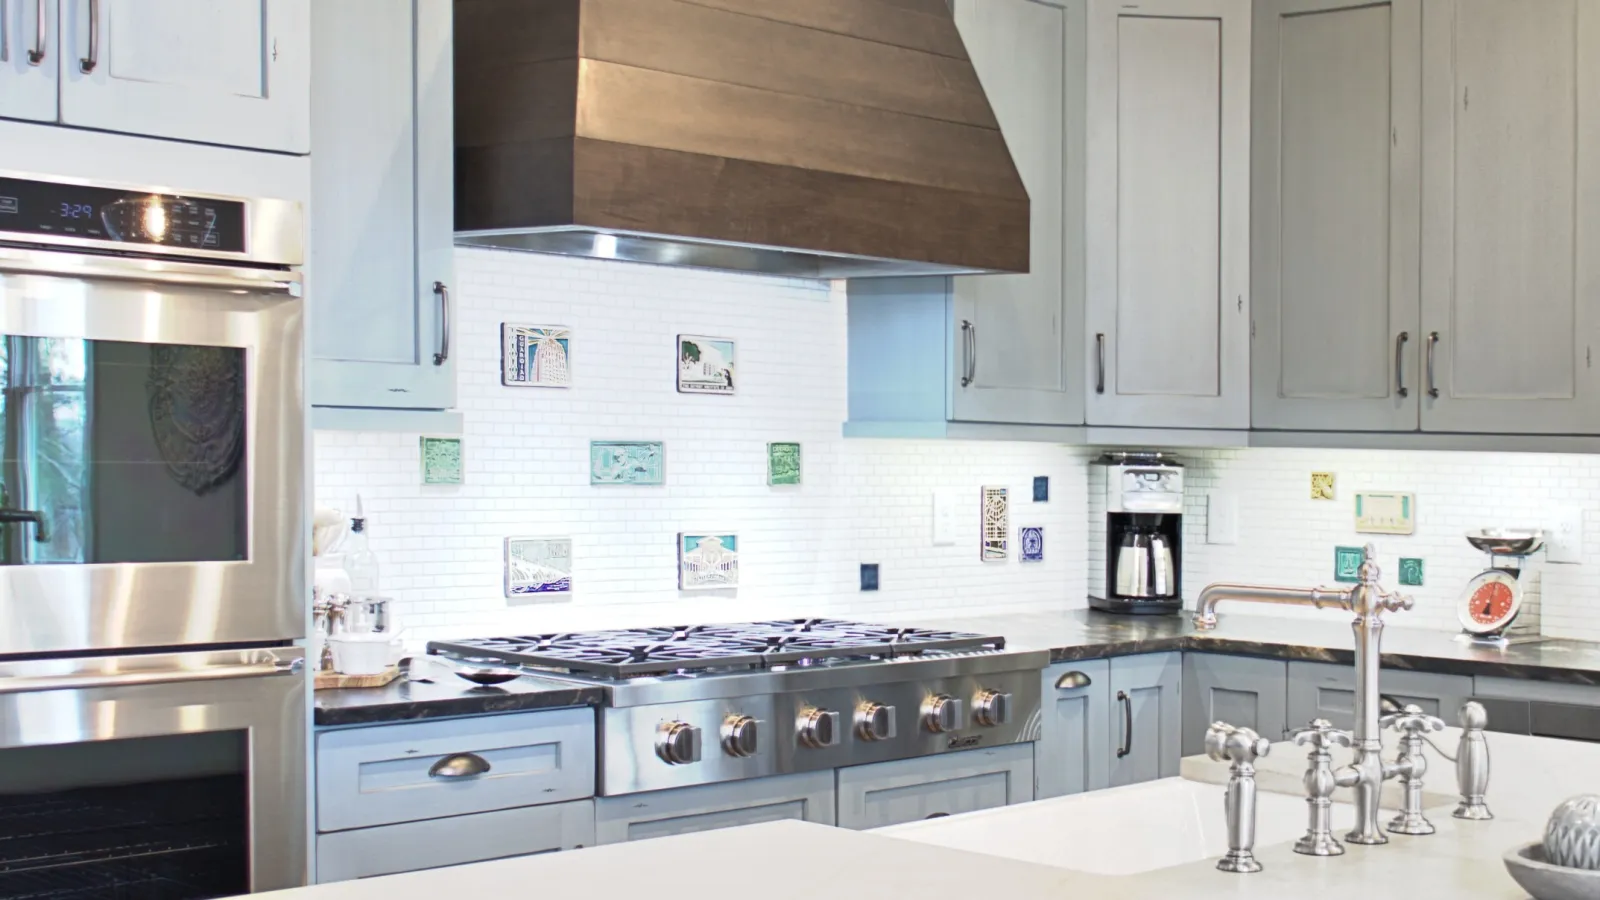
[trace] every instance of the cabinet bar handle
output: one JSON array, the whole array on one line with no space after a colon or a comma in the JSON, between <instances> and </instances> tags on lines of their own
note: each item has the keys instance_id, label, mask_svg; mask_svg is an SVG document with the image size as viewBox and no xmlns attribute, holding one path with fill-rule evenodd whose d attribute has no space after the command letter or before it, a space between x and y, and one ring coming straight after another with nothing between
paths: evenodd
<instances>
[{"instance_id":1,"label":"cabinet bar handle","mask_svg":"<svg viewBox=\"0 0 1600 900\"><path fill-rule=\"evenodd\" d=\"M966 387L974 381L976 346L975 327L970 320L961 320L963 358L962 373L959 386Z\"/></svg>"},{"instance_id":2,"label":"cabinet bar handle","mask_svg":"<svg viewBox=\"0 0 1600 900\"><path fill-rule=\"evenodd\" d=\"M1096 333L1097 355L1097 367L1096 394L1105 394L1106 361L1105 354L1106 342L1104 333Z\"/></svg>"},{"instance_id":3,"label":"cabinet bar handle","mask_svg":"<svg viewBox=\"0 0 1600 900\"><path fill-rule=\"evenodd\" d=\"M1395 358L1397 393L1399 397L1404 398L1409 397L1409 390L1405 384L1404 371L1404 348L1409 340L1409 332L1403 331L1397 336Z\"/></svg>"},{"instance_id":4,"label":"cabinet bar handle","mask_svg":"<svg viewBox=\"0 0 1600 900\"><path fill-rule=\"evenodd\" d=\"M80 59L80 71L85 74L92 73L98 65L100 31L99 21L100 13L100 0L88 0L88 55Z\"/></svg>"},{"instance_id":5,"label":"cabinet bar handle","mask_svg":"<svg viewBox=\"0 0 1600 900\"><path fill-rule=\"evenodd\" d=\"M36 0L36 20L35 45L27 54L30 66L38 66L45 60L47 48L46 42L47 36L47 29L45 0Z\"/></svg>"},{"instance_id":6,"label":"cabinet bar handle","mask_svg":"<svg viewBox=\"0 0 1600 900\"><path fill-rule=\"evenodd\" d=\"M1435 331L1429 334L1427 340L1426 365L1426 392L1431 399L1440 397L1440 392L1436 385L1435 372L1435 364L1436 348L1440 340L1439 332Z\"/></svg>"},{"instance_id":7,"label":"cabinet bar handle","mask_svg":"<svg viewBox=\"0 0 1600 900\"><path fill-rule=\"evenodd\" d=\"M1079 689L1090 685L1092 681L1088 675L1081 671L1071 671L1063 674L1057 681L1055 686L1059 690Z\"/></svg>"},{"instance_id":8,"label":"cabinet bar handle","mask_svg":"<svg viewBox=\"0 0 1600 900\"><path fill-rule=\"evenodd\" d=\"M1133 725L1131 705L1131 699L1125 691L1118 691L1117 699L1123 706L1124 717L1123 740L1116 754L1119 759L1127 756L1132 752L1133 730Z\"/></svg>"},{"instance_id":9,"label":"cabinet bar handle","mask_svg":"<svg viewBox=\"0 0 1600 900\"><path fill-rule=\"evenodd\" d=\"M491 771L491 765L487 760L477 754L468 752L443 757L431 765L428 772L430 777L449 779L474 777Z\"/></svg>"},{"instance_id":10,"label":"cabinet bar handle","mask_svg":"<svg viewBox=\"0 0 1600 900\"><path fill-rule=\"evenodd\" d=\"M448 287L442 281L434 281L433 286L433 293L440 298L441 306L441 332L440 349L434 356L434 362L436 366L442 365L449 359L450 345L450 299Z\"/></svg>"}]
</instances>

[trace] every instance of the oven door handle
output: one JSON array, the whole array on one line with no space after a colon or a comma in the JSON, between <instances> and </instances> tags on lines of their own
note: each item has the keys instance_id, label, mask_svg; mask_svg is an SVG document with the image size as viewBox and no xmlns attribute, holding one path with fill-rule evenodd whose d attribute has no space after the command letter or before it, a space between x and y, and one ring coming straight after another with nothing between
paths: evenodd
<instances>
[{"instance_id":1,"label":"oven door handle","mask_svg":"<svg viewBox=\"0 0 1600 900\"><path fill-rule=\"evenodd\" d=\"M264 657L235 662L185 661L182 657L203 656L207 654L177 654L165 658L173 663L132 671L82 671L63 674L34 673L26 670L39 667L39 662L21 663L14 666L0 666L0 695L53 690L71 690L224 680L245 678L302 675L304 668L303 654L298 650L269 651ZM22 670L14 674L6 669Z\"/></svg>"},{"instance_id":2,"label":"oven door handle","mask_svg":"<svg viewBox=\"0 0 1600 900\"><path fill-rule=\"evenodd\" d=\"M129 257L112 257L6 247L0 247L0 273L11 274L56 276L89 280L132 281L193 287L300 295L301 277L297 272L283 270Z\"/></svg>"}]
</instances>

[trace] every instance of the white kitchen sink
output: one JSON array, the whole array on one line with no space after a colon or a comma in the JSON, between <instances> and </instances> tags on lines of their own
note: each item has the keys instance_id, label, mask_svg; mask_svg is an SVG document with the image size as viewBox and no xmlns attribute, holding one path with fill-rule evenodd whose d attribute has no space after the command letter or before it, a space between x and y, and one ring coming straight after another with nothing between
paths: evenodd
<instances>
[{"instance_id":1,"label":"white kitchen sink","mask_svg":"<svg viewBox=\"0 0 1600 900\"><path fill-rule=\"evenodd\" d=\"M1209 858L1219 858L1227 851L1224 787L1174 777L1146 783L877 829L877 834L1090 873L1110 875L1134 874ZM1258 792L1256 848L1295 840L1306 831L1308 806L1302 797ZM1355 819L1349 804L1335 804L1333 821L1336 836L1348 829Z\"/></svg>"}]
</instances>

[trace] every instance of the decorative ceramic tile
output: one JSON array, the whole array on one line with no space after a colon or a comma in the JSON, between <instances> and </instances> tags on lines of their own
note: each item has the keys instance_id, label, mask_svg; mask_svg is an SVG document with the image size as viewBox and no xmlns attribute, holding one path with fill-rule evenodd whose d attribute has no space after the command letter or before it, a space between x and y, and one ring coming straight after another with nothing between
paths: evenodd
<instances>
[{"instance_id":1,"label":"decorative ceramic tile","mask_svg":"<svg viewBox=\"0 0 1600 900\"><path fill-rule=\"evenodd\" d=\"M1349 583L1355 583L1360 581L1359 571L1364 558L1363 548L1340 546L1335 548L1335 581Z\"/></svg>"},{"instance_id":2,"label":"decorative ceramic tile","mask_svg":"<svg viewBox=\"0 0 1600 900\"><path fill-rule=\"evenodd\" d=\"M877 591L879 587L879 563L862 563L860 567L860 591Z\"/></svg>"},{"instance_id":3,"label":"decorative ceramic tile","mask_svg":"<svg viewBox=\"0 0 1600 900\"><path fill-rule=\"evenodd\" d=\"M525 598L529 595L566 594L571 593L572 553L572 542L570 538L506 538L504 548L505 594L507 598ZM560 597L548 599L566 599Z\"/></svg>"},{"instance_id":4,"label":"decorative ceramic tile","mask_svg":"<svg viewBox=\"0 0 1600 900\"><path fill-rule=\"evenodd\" d=\"M1328 472L1311 472L1310 495L1311 500L1335 500L1335 474Z\"/></svg>"},{"instance_id":5,"label":"decorative ceramic tile","mask_svg":"<svg viewBox=\"0 0 1600 900\"><path fill-rule=\"evenodd\" d=\"M1399 561L1399 583L1404 586L1424 586L1424 560L1420 558L1408 558L1402 557Z\"/></svg>"},{"instance_id":6,"label":"decorative ceramic tile","mask_svg":"<svg viewBox=\"0 0 1600 900\"><path fill-rule=\"evenodd\" d=\"M592 485L664 485L664 444L659 441L590 441L590 472Z\"/></svg>"},{"instance_id":7,"label":"decorative ceramic tile","mask_svg":"<svg viewBox=\"0 0 1600 900\"><path fill-rule=\"evenodd\" d=\"M1034 476L1032 484L1032 488L1033 502L1048 502L1049 498L1049 478L1046 476Z\"/></svg>"},{"instance_id":8,"label":"decorative ceramic tile","mask_svg":"<svg viewBox=\"0 0 1600 900\"><path fill-rule=\"evenodd\" d=\"M1019 529L1020 557L1021 562L1042 562L1044 557L1043 528L1039 526L1027 526Z\"/></svg>"},{"instance_id":9,"label":"decorative ceramic tile","mask_svg":"<svg viewBox=\"0 0 1600 900\"><path fill-rule=\"evenodd\" d=\"M734 394L735 390L735 345L732 340L692 335L678 335L678 361L677 390L682 393Z\"/></svg>"},{"instance_id":10,"label":"decorative ceramic tile","mask_svg":"<svg viewBox=\"0 0 1600 900\"><path fill-rule=\"evenodd\" d=\"M799 485L801 481L801 445L797 443L775 443L767 444L768 468L768 485Z\"/></svg>"},{"instance_id":11,"label":"decorative ceramic tile","mask_svg":"<svg viewBox=\"0 0 1600 900\"><path fill-rule=\"evenodd\" d=\"M1410 493L1378 492L1355 492L1355 530L1360 533L1395 534L1408 535L1415 533L1415 495Z\"/></svg>"},{"instance_id":12,"label":"decorative ceramic tile","mask_svg":"<svg viewBox=\"0 0 1600 900\"><path fill-rule=\"evenodd\" d=\"M531 326L502 323L502 381L507 386L569 387L571 382L570 343L571 330L563 326Z\"/></svg>"},{"instance_id":13,"label":"decorative ceramic tile","mask_svg":"<svg viewBox=\"0 0 1600 900\"><path fill-rule=\"evenodd\" d=\"M697 535L680 533L678 537L679 549L679 588L684 591L732 588L737 586L739 572L737 536L729 534L717 535Z\"/></svg>"},{"instance_id":14,"label":"decorative ceramic tile","mask_svg":"<svg viewBox=\"0 0 1600 900\"><path fill-rule=\"evenodd\" d=\"M421 436L420 441L420 450L422 481L424 485L453 485L463 483L463 440L459 437L445 437Z\"/></svg>"},{"instance_id":15,"label":"decorative ceramic tile","mask_svg":"<svg viewBox=\"0 0 1600 900\"><path fill-rule=\"evenodd\" d=\"M992 487L986 486L982 488L981 558L986 561L1004 560L1008 557L1009 512L1008 488L1003 487Z\"/></svg>"}]
</instances>

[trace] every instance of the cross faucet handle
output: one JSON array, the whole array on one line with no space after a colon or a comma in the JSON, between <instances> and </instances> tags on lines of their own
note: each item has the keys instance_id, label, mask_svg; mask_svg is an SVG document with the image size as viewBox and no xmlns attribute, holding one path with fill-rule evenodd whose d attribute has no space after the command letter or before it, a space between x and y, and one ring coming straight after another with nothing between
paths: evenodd
<instances>
[{"instance_id":1,"label":"cross faucet handle","mask_svg":"<svg viewBox=\"0 0 1600 900\"><path fill-rule=\"evenodd\" d=\"M1223 722L1214 722L1206 732L1205 745L1208 756L1215 761L1239 764L1249 764L1270 752L1270 742L1248 727L1235 727Z\"/></svg>"},{"instance_id":2,"label":"cross faucet handle","mask_svg":"<svg viewBox=\"0 0 1600 900\"><path fill-rule=\"evenodd\" d=\"M1417 704L1407 704L1402 711L1383 716L1380 720L1380 728L1392 728L1413 734L1419 734L1429 731L1442 731L1446 724L1438 717L1427 715Z\"/></svg>"},{"instance_id":3,"label":"cross faucet handle","mask_svg":"<svg viewBox=\"0 0 1600 900\"><path fill-rule=\"evenodd\" d=\"M1295 733L1294 740L1297 745L1311 745L1315 751L1324 752L1335 745L1347 747L1352 746L1353 742L1350 732L1334 728L1329 720L1319 718L1312 721L1308 728Z\"/></svg>"}]
</instances>

